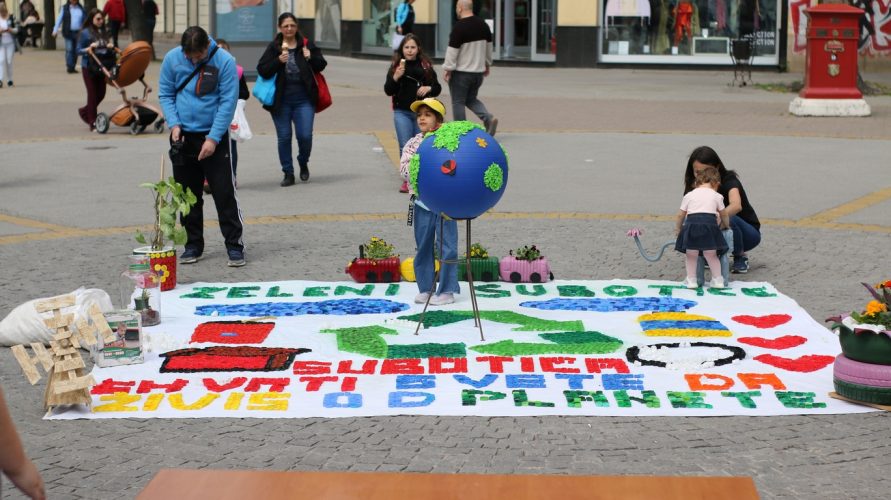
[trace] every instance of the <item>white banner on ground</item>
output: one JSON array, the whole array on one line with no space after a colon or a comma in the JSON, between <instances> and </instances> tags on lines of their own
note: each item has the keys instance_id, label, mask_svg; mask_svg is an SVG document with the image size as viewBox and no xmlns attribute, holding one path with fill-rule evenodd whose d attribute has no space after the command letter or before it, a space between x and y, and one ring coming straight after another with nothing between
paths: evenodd
<instances>
[{"instance_id":1,"label":"white banner on ground","mask_svg":"<svg viewBox=\"0 0 891 500\"><path fill-rule=\"evenodd\" d=\"M162 324L145 330L153 347L144 364L94 369L93 407L65 410L46 418L335 417L410 415L526 416L531 415L681 416L765 415L866 412L872 409L832 399L832 363L839 350L837 337L768 283L735 282L726 290L688 290L671 281L614 280L610 281L559 281L542 284L478 283L476 287L484 339L475 325L466 282L455 304L428 309L420 335L413 335L422 307L412 302L418 291L415 283L367 284L336 282L199 283L177 288L162 295Z\"/></svg>"}]
</instances>

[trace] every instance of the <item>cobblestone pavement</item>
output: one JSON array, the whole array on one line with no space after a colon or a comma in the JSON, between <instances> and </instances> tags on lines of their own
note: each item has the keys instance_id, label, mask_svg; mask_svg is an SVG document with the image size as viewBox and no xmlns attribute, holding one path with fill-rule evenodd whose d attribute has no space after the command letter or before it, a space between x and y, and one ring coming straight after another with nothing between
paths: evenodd
<instances>
[{"instance_id":1,"label":"cobblestone pavement","mask_svg":"<svg viewBox=\"0 0 891 500\"><path fill-rule=\"evenodd\" d=\"M891 128L891 97L869 97L874 116L860 119L790 117L786 110L793 95L727 86L733 75L717 71L583 70L496 67L480 95L501 121L497 137L511 155L510 188L495 212L474 223L474 233L497 253L529 241L544 247L559 278L600 279L617 278L682 279L682 261L670 257L651 264L640 258L624 231L633 226L646 228L645 241L654 247L671 236L686 156L698 144L714 145L729 168L737 168L764 223L764 243L751 253L752 270L744 279L770 281L818 319L859 306L866 298L859 282L888 279L887 249L891 230L891 174L887 169ZM468 417L388 417L325 419L213 419L69 421L41 421L42 385L28 386L8 349L0 350L0 379L28 452L42 472L51 498L132 498L161 467L548 474L752 475L763 498L883 498L889 485L883 468L891 464L891 432L883 413L773 417L657 418L577 417L482 418ZM117 274L136 227L151 219L148 193L137 184L155 178L166 138L114 129L106 135L89 134L75 112L85 99L80 76L64 74L61 52L28 52L16 58L16 87L0 91L0 317L27 299L66 292L82 285L116 291ZM357 243L376 233L405 250L413 245L403 221L406 197L399 193L391 112L382 90L386 63L330 57L329 75L335 106L317 117L310 183L282 189L270 117L251 101L247 114L258 137L240 147L239 195L246 215L247 267L227 269L221 238L213 223L207 228L207 259L181 270L181 282L292 279L340 280ZM756 72L755 82L792 82L800 75ZM889 84L891 74L866 74L867 80ZM116 98L110 91L100 109L113 110ZM159 65L152 64L146 79L154 85ZM8 498L18 497L4 478Z\"/></svg>"}]
</instances>

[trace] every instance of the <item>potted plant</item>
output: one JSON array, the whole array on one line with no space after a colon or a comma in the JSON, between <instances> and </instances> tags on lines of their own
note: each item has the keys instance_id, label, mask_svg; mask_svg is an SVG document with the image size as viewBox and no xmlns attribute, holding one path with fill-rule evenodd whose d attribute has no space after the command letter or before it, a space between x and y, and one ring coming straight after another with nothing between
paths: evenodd
<instances>
[{"instance_id":1,"label":"potted plant","mask_svg":"<svg viewBox=\"0 0 891 500\"><path fill-rule=\"evenodd\" d=\"M464 254L464 259L458 261L458 276L459 280L466 281L466 265L467 257L469 257L471 269L474 281L488 282L500 280L500 271L498 258L489 256L487 249L479 243L472 243L469 254Z\"/></svg>"},{"instance_id":2,"label":"potted plant","mask_svg":"<svg viewBox=\"0 0 891 500\"><path fill-rule=\"evenodd\" d=\"M359 257L352 260L347 266L345 271L357 282L361 283L396 282L400 281L400 261L399 256L395 254L394 246L380 238L372 236L368 242L359 246Z\"/></svg>"},{"instance_id":3,"label":"potted plant","mask_svg":"<svg viewBox=\"0 0 891 500\"><path fill-rule=\"evenodd\" d=\"M508 256L502 258L500 262L500 275L502 280L515 283L528 282L536 283L545 282L553 279L553 275L550 270L548 260L542 256L540 250L534 245L529 246L524 246L514 251L510 251Z\"/></svg>"},{"instance_id":4,"label":"potted plant","mask_svg":"<svg viewBox=\"0 0 891 500\"><path fill-rule=\"evenodd\" d=\"M152 308L150 303L151 293L148 288L144 288L139 296L134 298L134 310L140 313L143 326L154 326L160 323L160 312Z\"/></svg>"},{"instance_id":5,"label":"potted plant","mask_svg":"<svg viewBox=\"0 0 891 500\"><path fill-rule=\"evenodd\" d=\"M154 183L144 183L139 186L151 189L153 193L155 218L151 233L148 238L139 230L135 237L136 241L146 246L135 249L134 253L146 254L150 256L150 270L158 275L162 291L172 290L176 285L176 257L175 246L185 244L187 237L186 231L178 222L178 214L187 215L197 200L195 195L190 189L185 188L172 177L163 178L163 162L161 180Z\"/></svg>"},{"instance_id":6,"label":"potted plant","mask_svg":"<svg viewBox=\"0 0 891 500\"><path fill-rule=\"evenodd\" d=\"M873 286L863 283L873 298L862 311L854 311L850 315L833 317L826 320L832 322L832 329L838 333L843 355L837 357L834 366L834 384L836 393L848 399L872 404L891 405L891 310L891 279Z\"/></svg>"},{"instance_id":7,"label":"potted plant","mask_svg":"<svg viewBox=\"0 0 891 500\"><path fill-rule=\"evenodd\" d=\"M891 279L873 286L862 283L872 295L874 300L869 301L861 312L854 311L850 315L831 317L827 321L833 321L832 328L838 332L843 354L850 359L867 363L891 365L891 313L888 308L891 303Z\"/></svg>"}]
</instances>

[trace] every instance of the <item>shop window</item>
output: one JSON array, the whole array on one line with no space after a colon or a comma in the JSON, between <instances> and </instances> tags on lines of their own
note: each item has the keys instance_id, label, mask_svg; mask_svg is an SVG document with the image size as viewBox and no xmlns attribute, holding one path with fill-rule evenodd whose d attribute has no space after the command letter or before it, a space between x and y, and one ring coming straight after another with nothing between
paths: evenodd
<instances>
[{"instance_id":1,"label":"shop window","mask_svg":"<svg viewBox=\"0 0 891 500\"><path fill-rule=\"evenodd\" d=\"M757 56L776 56L778 44L777 14L778 8L777 0L605 0L604 5L602 52L606 56L723 56L722 63L730 64L730 41L737 39L751 39Z\"/></svg>"}]
</instances>

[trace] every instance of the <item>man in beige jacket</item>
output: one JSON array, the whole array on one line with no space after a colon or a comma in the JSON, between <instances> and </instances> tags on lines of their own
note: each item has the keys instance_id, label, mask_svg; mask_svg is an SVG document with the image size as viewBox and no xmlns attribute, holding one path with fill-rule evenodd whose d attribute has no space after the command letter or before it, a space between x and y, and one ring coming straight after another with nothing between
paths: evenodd
<instances>
[{"instance_id":1,"label":"man in beige jacket","mask_svg":"<svg viewBox=\"0 0 891 500\"><path fill-rule=\"evenodd\" d=\"M443 65L444 70L444 80L448 82L452 102L454 120L466 120L465 107L470 108L483 122L488 133L494 137L499 120L489 113L482 101L478 100L478 92L492 65L492 52L493 48L492 33L484 20L474 15L472 8L472 0L458 0L456 4L456 12L458 19L452 29Z\"/></svg>"}]
</instances>

